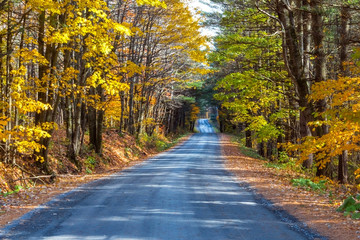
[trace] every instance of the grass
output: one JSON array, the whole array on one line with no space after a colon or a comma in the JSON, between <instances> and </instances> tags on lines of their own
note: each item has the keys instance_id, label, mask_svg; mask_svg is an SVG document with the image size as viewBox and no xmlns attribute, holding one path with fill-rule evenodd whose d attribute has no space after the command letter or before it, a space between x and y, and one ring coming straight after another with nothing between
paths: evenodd
<instances>
[{"instance_id":1,"label":"grass","mask_svg":"<svg viewBox=\"0 0 360 240\"><path fill-rule=\"evenodd\" d=\"M85 169L86 173L88 174L92 174L94 169L95 169L97 162L96 157L94 156L88 156L86 160L84 161Z\"/></svg>"},{"instance_id":2,"label":"grass","mask_svg":"<svg viewBox=\"0 0 360 240\"><path fill-rule=\"evenodd\" d=\"M7 197L9 195L17 193L22 189L25 189L21 186L19 185L16 185L14 190L12 191L6 192L2 192L0 188L0 195L4 196L2 197Z\"/></svg>"},{"instance_id":3,"label":"grass","mask_svg":"<svg viewBox=\"0 0 360 240\"><path fill-rule=\"evenodd\" d=\"M294 186L300 187L305 189L306 190L311 191L315 191L324 192L327 188L326 183L327 185L327 180L321 180L317 182L314 182L309 179L305 178L299 178L297 179L292 179L291 181Z\"/></svg>"},{"instance_id":4,"label":"grass","mask_svg":"<svg viewBox=\"0 0 360 240\"><path fill-rule=\"evenodd\" d=\"M281 163L282 162L268 162L264 164L265 167L272 168L280 170L291 170L296 172L301 173L303 172L302 167L295 162L297 161L291 160L290 161Z\"/></svg>"},{"instance_id":5,"label":"grass","mask_svg":"<svg viewBox=\"0 0 360 240\"><path fill-rule=\"evenodd\" d=\"M266 160L262 156L257 153L257 151L251 148L244 146L241 136L233 136L231 139L231 141L238 143L238 145L240 149L241 153L242 153L246 156L253 158L259 159L262 160Z\"/></svg>"},{"instance_id":6,"label":"grass","mask_svg":"<svg viewBox=\"0 0 360 240\"><path fill-rule=\"evenodd\" d=\"M344 214L344 216L349 216L353 219L360 219L360 195L356 195L358 196L350 196L344 200L343 204L336 210L339 212L343 212Z\"/></svg>"},{"instance_id":7,"label":"grass","mask_svg":"<svg viewBox=\"0 0 360 240\"><path fill-rule=\"evenodd\" d=\"M172 147L177 144L179 140L185 136L189 135L189 133L185 133L168 137L166 137L160 134L154 133L154 134L150 136L145 133L140 136L139 137L137 141L140 146L144 146L148 148L155 148L157 152L165 151L166 150Z\"/></svg>"},{"instance_id":8,"label":"grass","mask_svg":"<svg viewBox=\"0 0 360 240\"><path fill-rule=\"evenodd\" d=\"M256 158L256 159L265 160L265 158L264 158L260 155L259 155L257 151L251 148L246 147L242 145L240 145L240 151L245 155L249 157Z\"/></svg>"},{"instance_id":9,"label":"grass","mask_svg":"<svg viewBox=\"0 0 360 240\"><path fill-rule=\"evenodd\" d=\"M157 151L164 151L174 146L184 137L189 135L189 133L184 133L186 134L181 134L174 137L167 141L159 141L156 146Z\"/></svg>"}]
</instances>

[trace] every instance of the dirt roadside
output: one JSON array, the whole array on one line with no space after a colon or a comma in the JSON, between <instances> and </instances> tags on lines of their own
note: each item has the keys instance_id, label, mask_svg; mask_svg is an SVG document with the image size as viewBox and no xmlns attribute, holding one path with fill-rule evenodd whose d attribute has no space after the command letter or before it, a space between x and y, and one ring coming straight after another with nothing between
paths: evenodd
<instances>
[{"instance_id":1,"label":"dirt roadside","mask_svg":"<svg viewBox=\"0 0 360 240\"><path fill-rule=\"evenodd\" d=\"M288 172L264 167L264 161L248 157L241 153L237 144L232 142L230 136L221 133L220 137L222 146L222 153L225 159L226 168L232 172L236 176L238 180L246 182L258 193L266 199L271 201L275 206L284 209L293 216L321 234L331 240L351 240L360 239L360 221L344 217L342 213L336 212L336 207L329 200L326 196L322 196L316 193L303 190L299 188L295 187L290 184Z\"/></svg>"}]
</instances>

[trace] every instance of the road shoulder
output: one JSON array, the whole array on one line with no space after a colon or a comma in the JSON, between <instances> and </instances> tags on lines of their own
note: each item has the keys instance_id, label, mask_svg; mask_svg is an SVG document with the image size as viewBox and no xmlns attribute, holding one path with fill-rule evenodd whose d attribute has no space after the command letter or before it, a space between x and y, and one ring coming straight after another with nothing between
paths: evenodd
<instances>
[{"instance_id":1,"label":"road shoulder","mask_svg":"<svg viewBox=\"0 0 360 240\"><path fill-rule=\"evenodd\" d=\"M329 199L316 193L311 192L300 189L291 185L289 179L289 173L285 171L280 171L273 169L264 167L264 161L248 157L241 153L237 144L232 142L230 136L225 134L220 134L220 139L226 168L234 174L239 181L248 183L256 192L273 203L275 207L283 209L296 218L307 225L309 228L314 229L322 235L327 237L331 240L346 239L360 239L360 222L358 221L343 217L341 213L336 212L333 204L329 204Z\"/></svg>"}]
</instances>

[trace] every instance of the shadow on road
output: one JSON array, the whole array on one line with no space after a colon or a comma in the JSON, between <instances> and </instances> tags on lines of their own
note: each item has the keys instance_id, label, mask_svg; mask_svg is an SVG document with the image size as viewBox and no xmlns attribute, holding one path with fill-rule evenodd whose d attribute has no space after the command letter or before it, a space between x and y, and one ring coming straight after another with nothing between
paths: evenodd
<instances>
[{"instance_id":1,"label":"shadow on road","mask_svg":"<svg viewBox=\"0 0 360 240\"><path fill-rule=\"evenodd\" d=\"M307 239L304 235L290 229L288 223L281 221L270 211L256 200L253 193L241 187L228 172L224 170L218 138L216 134L209 132L194 134L194 135L185 143L138 166L78 188L67 194L61 196L2 230L6 239L142 239L147 240L174 239L204 239L208 240L213 239ZM202 129L210 131L206 124Z\"/></svg>"}]
</instances>

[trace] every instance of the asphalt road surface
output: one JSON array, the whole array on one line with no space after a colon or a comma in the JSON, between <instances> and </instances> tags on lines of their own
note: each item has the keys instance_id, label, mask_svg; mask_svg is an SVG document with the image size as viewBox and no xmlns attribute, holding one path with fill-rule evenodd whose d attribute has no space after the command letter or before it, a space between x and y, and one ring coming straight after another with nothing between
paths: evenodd
<instances>
[{"instance_id":1,"label":"asphalt road surface","mask_svg":"<svg viewBox=\"0 0 360 240\"><path fill-rule=\"evenodd\" d=\"M207 120L201 118L197 127L201 132L192 136L188 141L137 166L119 173L83 186L56 198L50 202L31 212L2 229L0 235L1 239L83 239L160 240L201 240L248 239L275 240L312 239L313 235L289 222L281 220L269 207L259 201L252 191L240 185L231 174L224 169L218 137L213 131Z\"/></svg>"}]
</instances>

